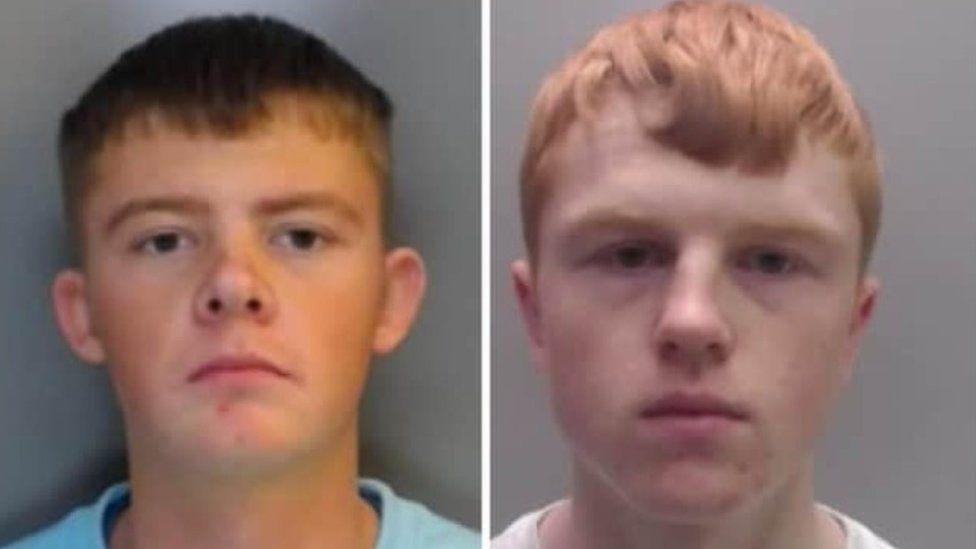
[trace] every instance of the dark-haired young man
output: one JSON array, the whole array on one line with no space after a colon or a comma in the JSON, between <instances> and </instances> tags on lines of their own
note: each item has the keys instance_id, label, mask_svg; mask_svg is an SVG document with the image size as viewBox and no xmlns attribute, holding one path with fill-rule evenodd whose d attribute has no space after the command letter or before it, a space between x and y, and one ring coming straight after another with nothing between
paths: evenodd
<instances>
[{"instance_id":1,"label":"dark-haired young man","mask_svg":"<svg viewBox=\"0 0 976 549\"><path fill-rule=\"evenodd\" d=\"M391 492L381 481L357 479L358 407L371 355L391 351L408 332L426 285L422 260L413 249L387 247L382 213L389 166L388 132L392 106L381 91L321 40L277 20L247 16L194 19L161 31L122 55L63 117L59 141L65 206L79 264L57 274L51 292L58 323L74 354L89 363L106 363L124 417L130 481L108 488L95 504L76 510L54 526L13 544L14 548L257 547L475 547L476 535Z\"/></svg>"}]
</instances>

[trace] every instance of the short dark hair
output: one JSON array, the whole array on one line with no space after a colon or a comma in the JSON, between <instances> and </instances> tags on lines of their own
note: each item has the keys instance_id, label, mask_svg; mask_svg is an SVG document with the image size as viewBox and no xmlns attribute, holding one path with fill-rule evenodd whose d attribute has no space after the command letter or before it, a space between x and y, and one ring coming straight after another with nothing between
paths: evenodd
<instances>
[{"instance_id":1,"label":"short dark hair","mask_svg":"<svg viewBox=\"0 0 976 549\"><path fill-rule=\"evenodd\" d=\"M192 18L159 31L122 54L62 117L58 146L65 214L77 248L80 252L80 216L84 195L92 180L92 162L109 138L121 136L129 123L140 117L160 117L167 123L192 135L204 132L231 137L251 131L255 125L271 117L269 102L278 97L298 97L313 126L331 135L359 139L384 182L389 172L389 128L393 107L386 94L322 39L273 17L250 15Z\"/></svg>"}]
</instances>

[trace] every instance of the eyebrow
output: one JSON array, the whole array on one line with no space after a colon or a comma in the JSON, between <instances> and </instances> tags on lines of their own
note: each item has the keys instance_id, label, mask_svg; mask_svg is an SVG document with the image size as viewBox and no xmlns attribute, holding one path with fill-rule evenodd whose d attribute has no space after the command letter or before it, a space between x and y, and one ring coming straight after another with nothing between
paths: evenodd
<instances>
[{"instance_id":1,"label":"eyebrow","mask_svg":"<svg viewBox=\"0 0 976 549\"><path fill-rule=\"evenodd\" d=\"M153 212L166 212L179 213L199 216L209 213L211 207L205 202L188 195L173 195L133 199L126 202L111 214L104 227L104 234L109 235L127 220L138 215Z\"/></svg>"},{"instance_id":2,"label":"eyebrow","mask_svg":"<svg viewBox=\"0 0 976 549\"><path fill-rule=\"evenodd\" d=\"M268 217L299 210L312 210L331 211L358 227L362 227L364 223L361 213L345 201L331 193L313 192L298 193L280 197L266 198L259 201L251 210L256 214L263 217Z\"/></svg>"},{"instance_id":3,"label":"eyebrow","mask_svg":"<svg viewBox=\"0 0 976 549\"><path fill-rule=\"evenodd\" d=\"M358 227L362 227L364 222L361 214L346 202L329 193L308 192L261 199L251 209L252 213L261 217L269 217L298 210L314 210L331 211ZM211 212L211 206L206 202L190 195L173 195L133 199L126 202L110 216L104 227L104 234L109 235L127 220L139 215L152 212L165 212L198 216L202 216Z\"/></svg>"},{"instance_id":4,"label":"eyebrow","mask_svg":"<svg viewBox=\"0 0 976 549\"><path fill-rule=\"evenodd\" d=\"M566 224L567 229L560 240L570 243L588 234L603 231L638 231L644 233L652 233L662 236L669 235L674 232L667 229L665 224L660 219L646 215L642 215L613 208L600 208L598 209L591 209L571 217Z\"/></svg>"},{"instance_id":5,"label":"eyebrow","mask_svg":"<svg viewBox=\"0 0 976 549\"><path fill-rule=\"evenodd\" d=\"M738 232L747 236L758 235L774 235L779 239L783 239L810 243L819 246L833 246L838 244L844 239L838 231L816 223L806 222L753 222Z\"/></svg>"},{"instance_id":6,"label":"eyebrow","mask_svg":"<svg viewBox=\"0 0 976 549\"><path fill-rule=\"evenodd\" d=\"M665 222L657 217L609 208L601 208L585 212L568 222L567 239L572 240L592 231L629 230L636 230L666 235L673 233ZM804 220L774 219L772 220L750 221L734 230L737 236L762 236L769 235L781 239L803 242L808 242L821 247L837 245L843 238L839 232L814 221Z\"/></svg>"}]
</instances>

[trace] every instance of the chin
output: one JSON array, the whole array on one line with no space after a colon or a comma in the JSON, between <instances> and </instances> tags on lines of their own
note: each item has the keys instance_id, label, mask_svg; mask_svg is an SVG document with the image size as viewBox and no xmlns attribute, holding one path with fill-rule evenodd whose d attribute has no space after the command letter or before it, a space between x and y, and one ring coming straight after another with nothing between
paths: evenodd
<instances>
[{"instance_id":1,"label":"chin","mask_svg":"<svg viewBox=\"0 0 976 549\"><path fill-rule=\"evenodd\" d=\"M278 470L297 459L304 447L301 434L270 423L255 423L240 422L232 424L204 425L188 433L184 432L176 451L180 454L177 461L189 464L190 468L207 475L226 476L252 475Z\"/></svg>"},{"instance_id":2,"label":"chin","mask_svg":"<svg viewBox=\"0 0 976 549\"><path fill-rule=\"evenodd\" d=\"M740 510L751 501L758 491L753 488L758 485L747 475L733 469L709 467L693 464L677 464L660 469L651 474L646 473L623 484L623 492L632 505L641 513L655 520L679 524L704 524L724 519Z\"/></svg>"},{"instance_id":3,"label":"chin","mask_svg":"<svg viewBox=\"0 0 976 549\"><path fill-rule=\"evenodd\" d=\"M706 524L716 522L728 517L741 507L743 499L734 494L705 493L693 494L656 493L640 495L640 499L635 502L641 513L656 521L666 522L676 524Z\"/></svg>"}]
</instances>

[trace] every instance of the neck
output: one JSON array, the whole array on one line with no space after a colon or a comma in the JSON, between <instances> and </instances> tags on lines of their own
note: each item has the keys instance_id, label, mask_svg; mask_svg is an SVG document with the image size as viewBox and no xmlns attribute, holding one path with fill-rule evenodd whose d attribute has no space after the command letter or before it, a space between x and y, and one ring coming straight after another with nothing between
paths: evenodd
<instances>
[{"instance_id":1,"label":"neck","mask_svg":"<svg viewBox=\"0 0 976 549\"><path fill-rule=\"evenodd\" d=\"M353 427L347 440L337 445L342 450L327 457L311 457L264 474L232 477L226 474L186 473L159 470L138 459L139 453L130 452L131 505L120 517L112 533L110 546L114 549L161 547L208 548L311 547L339 547L360 548L373 547L378 529L378 521L371 507L358 496L358 481L356 431Z\"/></svg>"},{"instance_id":2,"label":"neck","mask_svg":"<svg viewBox=\"0 0 976 549\"><path fill-rule=\"evenodd\" d=\"M815 505L812 494L811 469L808 463L797 475L773 493L745 504L725 515L695 523L676 523L661 519L634 507L605 485L602 480L591 478L577 466L575 473L573 495L569 501L553 510L540 527L540 537L543 547L562 547L576 549L592 549L601 547L691 549L837 549L843 548L843 534L838 525Z\"/></svg>"}]
</instances>

